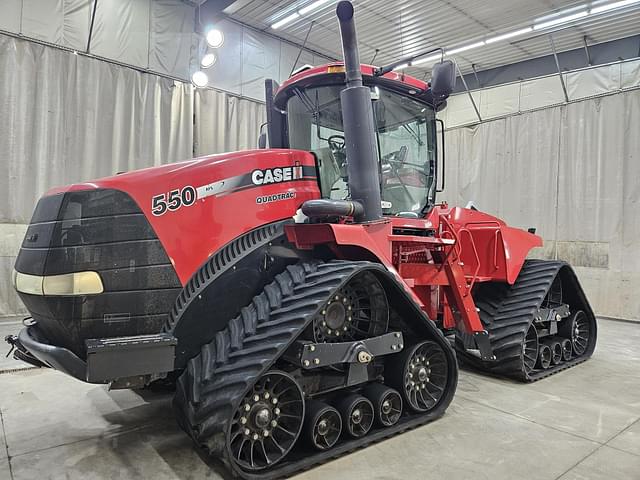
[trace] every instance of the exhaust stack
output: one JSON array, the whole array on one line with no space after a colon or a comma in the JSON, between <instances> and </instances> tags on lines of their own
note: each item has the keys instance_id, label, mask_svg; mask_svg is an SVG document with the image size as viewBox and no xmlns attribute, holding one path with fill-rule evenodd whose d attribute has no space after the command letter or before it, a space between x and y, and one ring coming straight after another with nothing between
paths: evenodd
<instances>
[{"instance_id":1,"label":"exhaust stack","mask_svg":"<svg viewBox=\"0 0 640 480\"><path fill-rule=\"evenodd\" d=\"M345 69L346 87L340 93L347 161L348 182L352 200L362 204L363 212L355 217L356 222L370 222L382 218L380 183L377 145L370 89L363 86L357 42L353 5L348 1L342 1L337 4L336 13L339 20Z\"/></svg>"}]
</instances>

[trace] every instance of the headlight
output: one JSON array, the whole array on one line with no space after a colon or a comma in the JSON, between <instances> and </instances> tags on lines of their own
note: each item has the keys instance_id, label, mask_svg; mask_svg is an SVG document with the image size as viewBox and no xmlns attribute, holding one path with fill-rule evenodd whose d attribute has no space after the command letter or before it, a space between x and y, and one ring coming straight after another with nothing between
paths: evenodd
<instances>
[{"instance_id":1,"label":"headlight","mask_svg":"<svg viewBox=\"0 0 640 480\"><path fill-rule=\"evenodd\" d=\"M15 289L19 292L35 295L43 295L43 277L41 276L25 274L15 271L14 280Z\"/></svg>"},{"instance_id":2,"label":"headlight","mask_svg":"<svg viewBox=\"0 0 640 480\"><path fill-rule=\"evenodd\" d=\"M102 282L98 273L89 271L85 272L77 272L59 275L43 276L29 275L14 271L14 284L17 291L24 293L36 295L65 296L73 296L99 294L104 291Z\"/></svg>"}]
</instances>

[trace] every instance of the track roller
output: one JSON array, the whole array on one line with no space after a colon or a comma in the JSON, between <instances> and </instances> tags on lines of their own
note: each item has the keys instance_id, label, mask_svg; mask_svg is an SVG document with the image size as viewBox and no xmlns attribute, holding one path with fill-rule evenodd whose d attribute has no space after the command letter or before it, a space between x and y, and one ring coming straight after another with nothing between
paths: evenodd
<instances>
[{"instance_id":1,"label":"track roller","mask_svg":"<svg viewBox=\"0 0 640 480\"><path fill-rule=\"evenodd\" d=\"M541 344L539 348L537 364L536 363L537 368L546 369L550 367L552 358L552 352L550 347L546 344Z\"/></svg>"},{"instance_id":2,"label":"track roller","mask_svg":"<svg viewBox=\"0 0 640 480\"><path fill-rule=\"evenodd\" d=\"M385 427L391 426L397 423L400 418L402 411L402 399L399 393L394 389L378 383L374 383L369 385L364 389L363 393L371 402L374 408L375 418L378 425Z\"/></svg>"},{"instance_id":3,"label":"track roller","mask_svg":"<svg viewBox=\"0 0 640 480\"><path fill-rule=\"evenodd\" d=\"M566 338L561 341L563 361L569 361L571 358L573 349L571 340L570 340Z\"/></svg>"},{"instance_id":4,"label":"track roller","mask_svg":"<svg viewBox=\"0 0 640 480\"><path fill-rule=\"evenodd\" d=\"M434 408L438 403L444 393L447 382L447 376L448 366L446 356L440 345L432 341L426 341L407 348L401 353L389 358L389 364L391 375L387 377L389 382L400 391L404 400L413 411L420 412L425 412Z\"/></svg>"},{"instance_id":5,"label":"track roller","mask_svg":"<svg viewBox=\"0 0 640 480\"><path fill-rule=\"evenodd\" d=\"M549 347L551 351L551 365L557 365L561 363L563 356L563 352L561 342L555 339L546 339L543 343Z\"/></svg>"},{"instance_id":6,"label":"track roller","mask_svg":"<svg viewBox=\"0 0 640 480\"><path fill-rule=\"evenodd\" d=\"M371 402L364 396L354 394L350 394L339 402L336 406L342 417L344 427L343 429L346 434L352 437L357 438L362 437L368 433L373 423L374 417L374 408Z\"/></svg>"},{"instance_id":7,"label":"track roller","mask_svg":"<svg viewBox=\"0 0 640 480\"><path fill-rule=\"evenodd\" d=\"M334 446L338 440L342 431L342 421L340 413L333 407L323 402L316 400L308 400L306 406L306 413L304 429L304 434L309 444L314 448L318 450L327 450Z\"/></svg>"}]
</instances>

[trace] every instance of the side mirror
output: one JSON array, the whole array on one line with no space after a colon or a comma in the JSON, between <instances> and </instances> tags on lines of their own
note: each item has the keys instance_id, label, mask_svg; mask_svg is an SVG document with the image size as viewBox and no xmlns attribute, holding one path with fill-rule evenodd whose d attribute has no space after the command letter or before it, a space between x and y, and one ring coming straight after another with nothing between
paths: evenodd
<instances>
[{"instance_id":1,"label":"side mirror","mask_svg":"<svg viewBox=\"0 0 640 480\"><path fill-rule=\"evenodd\" d=\"M456 70L455 65L452 60L447 60L435 64L432 69L431 90L434 99L443 100L447 98L452 92L455 86L456 80Z\"/></svg>"}]
</instances>

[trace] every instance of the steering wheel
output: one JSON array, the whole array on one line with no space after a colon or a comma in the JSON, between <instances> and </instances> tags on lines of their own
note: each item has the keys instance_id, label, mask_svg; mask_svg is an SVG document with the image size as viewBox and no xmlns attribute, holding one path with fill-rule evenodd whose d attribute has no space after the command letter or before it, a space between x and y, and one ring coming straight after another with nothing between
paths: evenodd
<instances>
[{"instance_id":1,"label":"steering wheel","mask_svg":"<svg viewBox=\"0 0 640 480\"><path fill-rule=\"evenodd\" d=\"M383 162L387 162L397 169L407 166L410 166L421 171L424 169L424 165L421 165L406 161L408 154L408 149L404 144L399 150L390 153L383 157Z\"/></svg>"},{"instance_id":2,"label":"steering wheel","mask_svg":"<svg viewBox=\"0 0 640 480\"><path fill-rule=\"evenodd\" d=\"M331 135L327 140L329 147L332 152L342 152L345 147L345 140L344 136L340 135Z\"/></svg>"}]
</instances>

